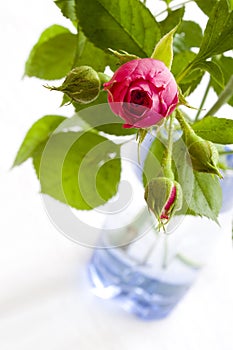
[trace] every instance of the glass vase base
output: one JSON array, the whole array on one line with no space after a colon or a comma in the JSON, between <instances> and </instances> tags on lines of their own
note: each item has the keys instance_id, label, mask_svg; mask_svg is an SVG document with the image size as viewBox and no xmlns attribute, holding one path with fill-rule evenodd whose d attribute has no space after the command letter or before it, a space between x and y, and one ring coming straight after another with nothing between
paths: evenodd
<instances>
[{"instance_id":1,"label":"glass vase base","mask_svg":"<svg viewBox=\"0 0 233 350\"><path fill-rule=\"evenodd\" d=\"M144 320L158 320L167 317L186 293L191 284L171 284L147 275L140 270L138 270L138 266L130 266L125 262L120 259L114 254L114 249L104 250L99 249L95 251L88 266L88 273L93 293L97 296L103 299L112 299L125 310Z\"/></svg>"}]
</instances>

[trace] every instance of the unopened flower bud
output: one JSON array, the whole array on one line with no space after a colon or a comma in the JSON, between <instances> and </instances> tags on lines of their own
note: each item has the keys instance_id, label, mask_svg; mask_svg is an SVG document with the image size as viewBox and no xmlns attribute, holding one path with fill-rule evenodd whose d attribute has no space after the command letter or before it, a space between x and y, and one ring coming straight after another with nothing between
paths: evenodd
<instances>
[{"instance_id":1,"label":"unopened flower bud","mask_svg":"<svg viewBox=\"0 0 233 350\"><path fill-rule=\"evenodd\" d=\"M63 83L60 87L47 87L51 90L61 91L67 95L76 102L81 103L89 103L93 101L98 97L100 90L101 82L98 74L95 70L88 66L81 66L73 69L69 72Z\"/></svg>"},{"instance_id":2,"label":"unopened flower bud","mask_svg":"<svg viewBox=\"0 0 233 350\"><path fill-rule=\"evenodd\" d=\"M218 152L214 144L209 141L203 139L195 134L193 135L188 136L190 137L186 137L186 143L192 164L194 170L201 172L202 172L210 173L218 175L221 179L222 176L217 167L217 165L219 157Z\"/></svg>"},{"instance_id":3,"label":"unopened flower bud","mask_svg":"<svg viewBox=\"0 0 233 350\"><path fill-rule=\"evenodd\" d=\"M222 178L222 176L217 166L219 155L217 149L214 144L209 141L205 140L198 136L188 123L186 121L182 113L178 109L176 116L180 124L184 134L184 140L187 147L192 164L194 170L201 172L210 173L215 174Z\"/></svg>"},{"instance_id":4,"label":"unopened flower bud","mask_svg":"<svg viewBox=\"0 0 233 350\"><path fill-rule=\"evenodd\" d=\"M159 223L164 223L168 222L175 212L182 208L182 189L179 183L175 181L168 178L163 177L159 177L151 180L147 185L145 191L145 199L149 208L155 215Z\"/></svg>"}]
</instances>

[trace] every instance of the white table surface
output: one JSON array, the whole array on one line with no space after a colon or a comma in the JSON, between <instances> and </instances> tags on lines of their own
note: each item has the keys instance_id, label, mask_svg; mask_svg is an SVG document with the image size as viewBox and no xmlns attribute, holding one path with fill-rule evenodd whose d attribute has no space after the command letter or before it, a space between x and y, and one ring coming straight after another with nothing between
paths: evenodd
<instances>
[{"instance_id":1,"label":"white table surface","mask_svg":"<svg viewBox=\"0 0 233 350\"><path fill-rule=\"evenodd\" d=\"M0 350L70 350L74 349L87 350L100 349L117 350L140 349L155 350L233 350L233 265L231 239L231 212L220 219L223 225L222 235L209 258L209 262L200 274L196 283L170 316L162 321L144 322L127 313L111 302L100 300L91 293L86 273L86 265L92 253L91 249L77 245L60 234L52 224L46 214L39 193L39 186L29 160L23 167L10 170L16 151L27 130L35 120L45 114L54 113L71 115L69 108L64 111L58 108L59 100L55 94L48 94L37 79L21 79L25 60L33 44L37 39L42 29L54 23L67 24L66 20L61 19L59 12L50 0L24 0L20 2L4 2L1 6L0 16L1 36L1 78L0 87L1 93L0 108L2 125L0 133L0 206L1 210L0 229Z\"/></svg>"}]
</instances>

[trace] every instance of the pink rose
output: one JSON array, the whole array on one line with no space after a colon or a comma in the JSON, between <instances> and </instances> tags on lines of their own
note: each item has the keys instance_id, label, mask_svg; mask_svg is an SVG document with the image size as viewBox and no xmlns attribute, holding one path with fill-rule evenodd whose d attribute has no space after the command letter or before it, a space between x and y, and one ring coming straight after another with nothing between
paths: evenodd
<instances>
[{"instance_id":1,"label":"pink rose","mask_svg":"<svg viewBox=\"0 0 233 350\"><path fill-rule=\"evenodd\" d=\"M130 61L122 65L114 74L110 81L104 84L104 89L108 91L108 101L113 112L115 114L121 117L126 123L124 127L146 128L156 124L161 120L171 114L177 105L178 101L178 90L176 82L172 74L163 62L150 58L143 58Z\"/></svg>"}]
</instances>

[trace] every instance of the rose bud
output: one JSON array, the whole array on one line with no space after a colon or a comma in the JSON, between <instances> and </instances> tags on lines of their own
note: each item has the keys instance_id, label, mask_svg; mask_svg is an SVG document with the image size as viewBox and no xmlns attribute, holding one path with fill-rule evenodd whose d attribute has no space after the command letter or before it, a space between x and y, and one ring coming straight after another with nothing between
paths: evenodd
<instances>
[{"instance_id":1,"label":"rose bud","mask_svg":"<svg viewBox=\"0 0 233 350\"><path fill-rule=\"evenodd\" d=\"M89 66L81 66L73 69L69 72L63 83L60 87L52 87L46 86L51 90L61 91L70 97L74 101L80 103L85 103L83 104L89 103L95 100L99 96L101 82L98 73Z\"/></svg>"},{"instance_id":2,"label":"rose bud","mask_svg":"<svg viewBox=\"0 0 233 350\"><path fill-rule=\"evenodd\" d=\"M190 132L186 132L185 138L185 142L188 148L189 155L192 163L193 169L200 172L210 173L215 174L222 178L222 176L218 169L217 164L219 159L219 155L215 145L211 142L203 139L197 135L192 131Z\"/></svg>"},{"instance_id":3,"label":"rose bud","mask_svg":"<svg viewBox=\"0 0 233 350\"><path fill-rule=\"evenodd\" d=\"M215 174L222 178L222 176L218 169L217 164L219 159L219 155L217 149L214 144L209 141L203 139L195 133L195 132L187 122L184 117L182 113L177 109L176 117L180 124L183 131L184 136L183 136L185 143L187 147L191 162L194 170L201 172L203 172Z\"/></svg>"},{"instance_id":4,"label":"rose bud","mask_svg":"<svg viewBox=\"0 0 233 350\"><path fill-rule=\"evenodd\" d=\"M115 114L121 117L125 122L124 127L147 128L158 123L173 112L178 103L178 87L172 74L163 62L150 58L132 60L122 65L114 74L110 81L104 84L104 89L108 91L108 101L113 112Z\"/></svg>"},{"instance_id":5,"label":"rose bud","mask_svg":"<svg viewBox=\"0 0 233 350\"><path fill-rule=\"evenodd\" d=\"M182 208L182 189L179 183L175 181L168 178L163 177L159 177L151 180L147 185L145 191L145 199L150 210L154 213L156 217L159 222L168 222L175 212Z\"/></svg>"}]
</instances>

